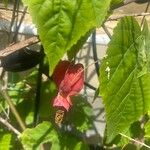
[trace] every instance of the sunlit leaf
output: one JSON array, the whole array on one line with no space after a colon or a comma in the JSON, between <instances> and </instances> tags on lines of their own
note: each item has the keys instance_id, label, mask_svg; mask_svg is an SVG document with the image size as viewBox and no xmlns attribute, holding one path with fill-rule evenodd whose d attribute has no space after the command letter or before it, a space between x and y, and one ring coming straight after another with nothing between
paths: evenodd
<instances>
[{"instance_id":1,"label":"sunlit leaf","mask_svg":"<svg viewBox=\"0 0 150 150\"><path fill-rule=\"evenodd\" d=\"M11 139L12 135L9 133L0 132L0 149L3 150L10 150L11 146Z\"/></svg>"},{"instance_id":2,"label":"sunlit leaf","mask_svg":"<svg viewBox=\"0 0 150 150\"><path fill-rule=\"evenodd\" d=\"M142 32L144 36L145 41L144 45L146 50L146 54L148 57L149 58L150 58L150 34L147 22L146 21L145 19L144 24ZM148 59L147 60L149 65L150 63L150 59ZM150 67L148 67L148 71L150 72Z\"/></svg>"},{"instance_id":3,"label":"sunlit leaf","mask_svg":"<svg viewBox=\"0 0 150 150\"><path fill-rule=\"evenodd\" d=\"M135 19L131 17L125 17L120 21L114 31L114 34L107 50L106 57L103 59L100 70L100 92L102 96L105 107L106 112L107 130L107 142L109 142L118 134L127 132L131 124L136 121L145 113L150 109L150 74L149 70L150 64L148 60L150 60L149 49L146 48L148 43L146 41L147 36L141 31L140 27ZM148 28L144 27L144 30L149 34Z\"/></svg>"},{"instance_id":4,"label":"sunlit leaf","mask_svg":"<svg viewBox=\"0 0 150 150\"><path fill-rule=\"evenodd\" d=\"M23 0L23 2L27 5L32 16L32 18L38 29L39 35L43 45L49 61L50 67L50 73L51 75L56 65L66 52L71 49L73 45L77 43L79 39L83 36L90 30L101 24L105 18L106 15L109 8L110 2L111 0L72 0L33 0L35 1L27 0Z\"/></svg>"},{"instance_id":5,"label":"sunlit leaf","mask_svg":"<svg viewBox=\"0 0 150 150\"><path fill-rule=\"evenodd\" d=\"M90 36L91 32L90 30L89 32L84 35L84 36L80 38L76 44L71 47L71 48L67 53L67 55L70 60L76 56L76 55L82 47L83 45L86 41L89 36Z\"/></svg>"},{"instance_id":6,"label":"sunlit leaf","mask_svg":"<svg viewBox=\"0 0 150 150\"><path fill-rule=\"evenodd\" d=\"M145 128L145 133L144 137L150 139L150 119L145 125L144 130Z\"/></svg>"},{"instance_id":7,"label":"sunlit leaf","mask_svg":"<svg viewBox=\"0 0 150 150\"><path fill-rule=\"evenodd\" d=\"M42 143L53 142L55 144L57 144L58 140L56 131L53 129L52 125L48 122L44 122L38 125L34 128L30 129L27 129L22 133L21 138L22 143L25 150L34 150L32 149L40 150L40 147Z\"/></svg>"}]
</instances>

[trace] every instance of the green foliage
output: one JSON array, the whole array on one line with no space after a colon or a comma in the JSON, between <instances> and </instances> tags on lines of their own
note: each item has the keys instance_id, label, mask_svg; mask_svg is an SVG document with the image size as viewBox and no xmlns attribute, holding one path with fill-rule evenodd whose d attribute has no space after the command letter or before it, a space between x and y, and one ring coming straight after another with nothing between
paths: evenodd
<instances>
[{"instance_id":1,"label":"green foliage","mask_svg":"<svg viewBox=\"0 0 150 150\"><path fill-rule=\"evenodd\" d=\"M129 143L129 139L121 136L119 133L123 133L128 136L137 139L141 139L145 138L147 143L150 143L150 121L147 122L144 128L145 132L145 135L140 123L139 118L150 110L150 33L147 22L145 20L142 30L137 21L132 17L124 17L118 24L114 31L114 34L108 46L106 56L102 61L100 71L100 86L96 92L94 99L98 96L100 90L106 110L106 148L115 144L119 147L116 148L124 147L124 149L136 149L136 146L129 144L125 147L123 146ZM38 118L40 123L35 128L29 128L33 123L35 94L37 82L37 69L33 69L32 72L22 77L17 73L9 73L8 88L8 93L22 119L25 123L27 127L21 134L19 139L13 134L8 133L4 130L0 130L0 149L22 149L21 144L25 150L37 150L41 148L55 150L89 150L88 145L84 142L83 135L86 131L93 128L93 114L91 105L88 102L85 97L79 96L71 97L73 104L72 108L67 113L66 111L62 125L58 125L54 124L54 121L56 110L52 105L54 97L57 95L58 90L55 85L51 80L42 79L41 93ZM67 53L69 60L72 60L95 28L101 25L105 19L110 15L109 9L113 9L123 2L123 0L22 0L28 7L33 20L37 27L40 39L49 62L50 75L52 74L55 67L61 58ZM6 115L6 110L10 107L6 104L0 90L0 112L2 117ZM9 121L15 128L21 132L18 126L18 123L12 113L9 113ZM41 70L45 72L48 72L47 66ZM3 1L7 7L8 0L3 0Z\"/></svg>"},{"instance_id":2,"label":"green foliage","mask_svg":"<svg viewBox=\"0 0 150 150\"><path fill-rule=\"evenodd\" d=\"M42 123L38 125L34 128L30 129L27 129L22 133L21 138L22 143L25 150L31 150L36 149L36 150L40 149L40 148L42 144L50 142L51 148L51 150L56 150L54 149L61 150L88 150L88 149L87 145L82 142L82 140L68 133L64 133L58 134L57 133L54 129L54 127L48 122L42 122Z\"/></svg>"},{"instance_id":3,"label":"green foliage","mask_svg":"<svg viewBox=\"0 0 150 150\"><path fill-rule=\"evenodd\" d=\"M138 138L142 138L144 134L144 132L142 128L141 127L141 122L139 121L135 121L137 122L134 122L131 126L129 130L130 130L131 137L135 139Z\"/></svg>"},{"instance_id":4,"label":"green foliage","mask_svg":"<svg viewBox=\"0 0 150 150\"><path fill-rule=\"evenodd\" d=\"M32 18L38 29L39 35L42 43L44 47L45 52L48 58L50 66L50 74L52 74L53 70L54 69L56 65L66 52L72 48L81 38L83 36L92 29L100 25L101 25L107 14L107 10L109 9L110 2L111 0L104 1L102 0L73 0L75 1L69 0L56 0L52 1L48 0L33 0L35 1L27 0L23 0L23 2L27 5L32 16Z\"/></svg>"},{"instance_id":5,"label":"green foliage","mask_svg":"<svg viewBox=\"0 0 150 150\"><path fill-rule=\"evenodd\" d=\"M86 36L81 37L76 44L71 47L71 48L67 53L69 60L72 60L72 57L73 59L82 47L83 45L86 41L89 36L90 36L91 32L91 31L88 32L84 35Z\"/></svg>"},{"instance_id":6,"label":"green foliage","mask_svg":"<svg viewBox=\"0 0 150 150\"><path fill-rule=\"evenodd\" d=\"M150 119L145 125L144 130L145 128L145 138L146 138L150 139Z\"/></svg>"},{"instance_id":7,"label":"green foliage","mask_svg":"<svg viewBox=\"0 0 150 150\"><path fill-rule=\"evenodd\" d=\"M57 134L53 127L52 126L49 122L44 122L40 124L35 127L36 128L31 129L27 129L22 133L21 138L22 143L25 150L31 150L36 149L36 150L40 149L41 144L46 143L52 141L56 144L58 141Z\"/></svg>"},{"instance_id":8,"label":"green foliage","mask_svg":"<svg viewBox=\"0 0 150 150\"><path fill-rule=\"evenodd\" d=\"M92 119L93 113L92 108L90 104L88 103L86 99L80 96L77 96L71 99L73 99L73 106L69 113L67 114L68 120L70 123L71 124L75 127L82 132L83 132L91 128L92 127L93 117ZM79 116L81 117L78 117Z\"/></svg>"},{"instance_id":9,"label":"green foliage","mask_svg":"<svg viewBox=\"0 0 150 150\"><path fill-rule=\"evenodd\" d=\"M150 58L150 34L147 22L145 21L147 20L145 20L142 32L144 37L145 44L144 45L146 52L147 57ZM147 64L150 64L150 59L145 60L149 63ZM150 72L150 67L148 67L148 71Z\"/></svg>"},{"instance_id":10,"label":"green foliage","mask_svg":"<svg viewBox=\"0 0 150 150\"><path fill-rule=\"evenodd\" d=\"M54 97L54 95L55 97L57 93L55 83L54 85L53 81L47 81L42 83L41 91L41 95L40 104L39 113L40 117L45 118L52 116L53 112L52 104Z\"/></svg>"},{"instance_id":11,"label":"green foliage","mask_svg":"<svg viewBox=\"0 0 150 150\"><path fill-rule=\"evenodd\" d=\"M5 113L5 108L9 107L8 106L3 97L1 93L0 94L0 113L3 112Z\"/></svg>"},{"instance_id":12,"label":"green foliage","mask_svg":"<svg viewBox=\"0 0 150 150\"><path fill-rule=\"evenodd\" d=\"M134 121L138 120L140 116L144 114L149 110L150 106L150 74L149 69L150 65L149 60L150 60L149 49L147 47L149 44L146 36L144 36L144 30L149 36L149 30L144 25L144 29L142 32L137 22L133 17L125 17L119 22L117 26L114 30L114 34L110 43L109 44L106 55L102 62L100 70L100 94L102 95L104 104L105 105L107 126L107 142L109 142L118 134L127 132L130 126Z\"/></svg>"},{"instance_id":13,"label":"green foliage","mask_svg":"<svg viewBox=\"0 0 150 150\"><path fill-rule=\"evenodd\" d=\"M124 0L112 0L111 3L111 5L112 7L117 5L121 3L123 3Z\"/></svg>"},{"instance_id":14,"label":"green foliage","mask_svg":"<svg viewBox=\"0 0 150 150\"><path fill-rule=\"evenodd\" d=\"M35 95L36 82L37 70L35 69L27 73L26 74L26 75L19 77L21 76L17 73L10 73L9 76L9 82L8 93L11 99L15 106L16 106L17 110L22 118L23 121L28 125L32 124L33 120L33 116ZM16 119L12 116L11 117L11 118L15 123ZM7 104L7 106L6 109L8 106ZM29 109L24 109L27 108Z\"/></svg>"},{"instance_id":15,"label":"green foliage","mask_svg":"<svg viewBox=\"0 0 150 150\"><path fill-rule=\"evenodd\" d=\"M11 141L12 135L9 133L3 132L5 131L0 131L0 149L3 150L10 150L11 146Z\"/></svg>"},{"instance_id":16,"label":"green foliage","mask_svg":"<svg viewBox=\"0 0 150 150\"><path fill-rule=\"evenodd\" d=\"M89 150L89 148L86 143L85 143L80 139L76 137L71 135L72 134L66 134L66 133L58 138L60 138L60 144L61 150Z\"/></svg>"}]
</instances>

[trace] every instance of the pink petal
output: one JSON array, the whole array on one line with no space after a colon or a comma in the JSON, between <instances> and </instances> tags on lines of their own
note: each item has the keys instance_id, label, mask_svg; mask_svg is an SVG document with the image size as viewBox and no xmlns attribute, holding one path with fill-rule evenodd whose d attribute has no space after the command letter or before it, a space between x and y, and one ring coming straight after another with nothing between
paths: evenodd
<instances>
[{"instance_id":1,"label":"pink petal","mask_svg":"<svg viewBox=\"0 0 150 150\"><path fill-rule=\"evenodd\" d=\"M76 95L83 87L84 81L84 68L82 64L76 64L76 65L71 62L67 61L60 61L58 65L56 67L52 76L52 77L56 84L58 88L58 93L54 100L53 105L55 107L63 107L68 111L72 104L70 98L70 96Z\"/></svg>"},{"instance_id":2,"label":"pink petal","mask_svg":"<svg viewBox=\"0 0 150 150\"><path fill-rule=\"evenodd\" d=\"M53 73L52 78L53 79L57 86L58 88L61 82L64 78L66 72L71 63L72 62L66 61L60 61L57 65Z\"/></svg>"},{"instance_id":3,"label":"pink petal","mask_svg":"<svg viewBox=\"0 0 150 150\"><path fill-rule=\"evenodd\" d=\"M68 95L74 95L79 92L80 92L83 87L84 81L84 69L82 64L77 64L75 65L70 65L67 70L65 74L64 78L60 84L60 90L63 92L68 93Z\"/></svg>"},{"instance_id":4,"label":"pink petal","mask_svg":"<svg viewBox=\"0 0 150 150\"><path fill-rule=\"evenodd\" d=\"M63 107L68 111L72 104L70 98L71 97L64 97L60 94L58 92L58 94L55 98L53 104L54 107Z\"/></svg>"}]
</instances>

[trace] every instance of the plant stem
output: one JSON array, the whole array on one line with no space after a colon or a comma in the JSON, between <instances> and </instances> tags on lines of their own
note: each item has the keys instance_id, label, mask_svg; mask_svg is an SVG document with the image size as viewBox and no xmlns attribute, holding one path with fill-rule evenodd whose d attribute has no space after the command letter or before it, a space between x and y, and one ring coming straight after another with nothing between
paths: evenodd
<instances>
[{"instance_id":1,"label":"plant stem","mask_svg":"<svg viewBox=\"0 0 150 150\"><path fill-rule=\"evenodd\" d=\"M106 26L105 25L104 23L102 26L102 27L105 32L110 39L111 39L111 35Z\"/></svg>"},{"instance_id":2,"label":"plant stem","mask_svg":"<svg viewBox=\"0 0 150 150\"><path fill-rule=\"evenodd\" d=\"M84 85L95 91L97 90L97 88L86 82L84 82Z\"/></svg>"},{"instance_id":3,"label":"plant stem","mask_svg":"<svg viewBox=\"0 0 150 150\"><path fill-rule=\"evenodd\" d=\"M107 21L119 21L117 20L121 19L126 16L131 16L135 17L146 16L150 16L150 13L146 12L148 13L141 12L143 13L131 14L122 15L114 18L111 18L111 17L106 20Z\"/></svg>"},{"instance_id":4,"label":"plant stem","mask_svg":"<svg viewBox=\"0 0 150 150\"><path fill-rule=\"evenodd\" d=\"M34 119L33 124L35 127L38 121L39 115L40 100L41 96L41 90L42 76L43 61L43 58L42 58L39 65L39 70L37 80L37 87L35 100L34 113ZM44 50L42 45L41 48L41 52Z\"/></svg>"},{"instance_id":5,"label":"plant stem","mask_svg":"<svg viewBox=\"0 0 150 150\"><path fill-rule=\"evenodd\" d=\"M92 46L93 54L93 58L95 62L95 67L97 75L99 76L99 65L97 61L98 59L97 53L96 42L96 31L94 31L92 35Z\"/></svg>"},{"instance_id":6,"label":"plant stem","mask_svg":"<svg viewBox=\"0 0 150 150\"><path fill-rule=\"evenodd\" d=\"M145 13L147 13L150 5L150 3L149 1L145 10ZM142 27L145 19L145 15L144 15L141 22L141 25Z\"/></svg>"},{"instance_id":7,"label":"plant stem","mask_svg":"<svg viewBox=\"0 0 150 150\"><path fill-rule=\"evenodd\" d=\"M21 133L16 129L8 122L6 121L8 120L6 120L1 117L0 118L0 122L3 124L9 129L15 133L15 134L20 135Z\"/></svg>"},{"instance_id":8,"label":"plant stem","mask_svg":"<svg viewBox=\"0 0 150 150\"><path fill-rule=\"evenodd\" d=\"M11 110L16 119L20 126L22 130L25 130L26 129L25 125L20 116L14 105L11 100L9 96L8 95L7 91L5 90L3 90L2 93L6 101L10 107Z\"/></svg>"},{"instance_id":9,"label":"plant stem","mask_svg":"<svg viewBox=\"0 0 150 150\"><path fill-rule=\"evenodd\" d=\"M124 134L120 133L120 135L130 140L131 141L132 141L141 145L150 149L150 146L142 142L136 140Z\"/></svg>"},{"instance_id":10,"label":"plant stem","mask_svg":"<svg viewBox=\"0 0 150 150\"><path fill-rule=\"evenodd\" d=\"M23 21L25 17L27 11L27 7L25 7L22 15L19 23L16 28L16 30L13 38L14 42L17 38L18 34L18 32ZM18 11L17 12L18 14Z\"/></svg>"}]
</instances>

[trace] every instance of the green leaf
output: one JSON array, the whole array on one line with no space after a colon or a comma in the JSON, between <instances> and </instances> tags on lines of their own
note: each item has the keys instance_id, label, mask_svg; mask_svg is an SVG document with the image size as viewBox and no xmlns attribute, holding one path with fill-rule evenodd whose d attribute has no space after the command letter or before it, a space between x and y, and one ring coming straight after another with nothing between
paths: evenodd
<instances>
[{"instance_id":1,"label":"green leaf","mask_svg":"<svg viewBox=\"0 0 150 150\"><path fill-rule=\"evenodd\" d=\"M106 112L107 130L107 142L111 142L113 138L120 133L125 133L133 122L139 120L140 116L147 112L150 108L150 74L149 70L150 64L148 60L150 59L149 50L144 47L148 44L145 39L144 32L141 32L140 27L137 22L133 17L126 17L121 19L114 31L114 34L110 43L109 44L106 55L102 62L100 70L100 93L102 96L105 107ZM147 33L150 31L144 27Z\"/></svg>"},{"instance_id":2,"label":"green leaf","mask_svg":"<svg viewBox=\"0 0 150 150\"><path fill-rule=\"evenodd\" d=\"M135 146L137 145L129 144L123 147L124 150L137 150L139 149Z\"/></svg>"},{"instance_id":3,"label":"green leaf","mask_svg":"<svg viewBox=\"0 0 150 150\"><path fill-rule=\"evenodd\" d=\"M53 114L53 109L52 105L54 97L54 95L55 97L57 93L56 92L56 87L54 83L52 82L54 81L47 81L42 83L41 91L41 95L40 104L39 113L40 117L46 118L47 117L51 117L55 114Z\"/></svg>"},{"instance_id":4,"label":"green leaf","mask_svg":"<svg viewBox=\"0 0 150 150\"><path fill-rule=\"evenodd\" d=\"M8 93L13 103L15 104L18 111L22 119L25 121L26 125L28 125L32 123L33 121L33 117L35 94L34 96L35 91L37 72L38 74L37 69L33 69L31 72L27 72L26 75L25 77L25 75L21 77L20 77L18 73L9 73L9 80ZM16 120L12 114L10 114L11 116L11 120L15 122L13 123L16 123ZM29 109L24 109L24 108L28 108ZM9 106L5 107L6 108Z\"/></svg>"},{"instance_id":5,"label":"green leaf","mask_svg":"<svg viewBox=\"0 0 150 150\"><path fill-rule=\"evenodd\" d=\"M112 8L113 7L121 3L123 3L124 0L112 0L111 3Z\"/></svg>"},{"instance_id":6,"label":"green leaf","mask_svg":"<svg viewBox=\"0 0 150 150\"><path fill-rule=\"evenodd\" d=\"M30 98L26 96L22 102L18 104L17 103L16 109L17 107L18 112L20 115L22 119L26 124L27 125L31 125L33 122L34 111L33 113L34 109L34 97L32 98L30 94L30 96L31 98ZM24 108L28 108L29 109L24 109Z\"/></svg>"},{"instance_id":7,"label":"green leaf","mask_svg":"<svg viewBox=\"0 0 150 150\"><path fill-rule=\"evenodd\" d=\"M89 148L87 144L85 142L74 136L73 136L70 134L64 133L66 134L62 134L64 135L60 137L60 144L61 150L89 150Z\"/></svg>"},{"instance_id":8,"label":"green leaf","mask_svg":"<svg viewBox=\"0 0 150 150\"><path fill-rule=\"evenodd\" d=\"M147 22L146 21L145 19L143 28L142 32L144 36L145 42L144 47L145 45L146 53L147 57L150 58L150 34ZM147 59L148 63L149 65L150 63L150 59ZM150 66L148 69L149 73L150 71Z\"/></svg>"},{"instance_id":9,"label":"green leaf","mask_svg":"<svg viewBox=\"0 0 150 150\"><path fill-rule=\"evenodd\" d=\"M87 32L84 36L80 38L76 44L72 46L72 47L67 53L68 57L70 60L76 56L76 55L82 47L83 45L86 41L89 36L90 36L91 32L90 30L89 32Z\"/></svg>"},{"instance_id":10,"label":"green leaf","mask_svg":"<svg viewBox=\"0 0 150 150\"><path fill-rule=\"evenodd\" d=\"M141 122L139 121L137 121L133 123L130 128L130 136L134 139L138 138L143 137L144 133L143 129L141 127Z\"/></svg>"},{"instance_id":11,"label":"green leaf","mask_svg":"<svg viewBox=\"0 0 150 150\"><path fill-rule=\"evenodd\" d=\"M12 135L8 133L0 132L0 149L3 150L10 150L11 146L11 139Z\"/></svg>"},{"instance_id":12,"label":"green leaf","mask_svg":"<svg viewBox=\"0 0 150 150\"><path fill-rule=\"evenodd\" d=\"M44 122L40 124L35 127L36 128L31 129L27 129L22 133L21 137L21 141L25 150L32 150L34 149L39 150L42 143L52 142L56 144L58 143L57 134L55 130L53 129L52 125L48 122Z\"/></svg>"},{"instance_id":13,"label":"green leaf","mask_svg":"<svg viewBox=\"0 0 150 150\"><path fill-rule=\"evenodd\" d=\"M129 129L126 133L124 133L125 135L134 139L139 139L143 137L144 133L143 129L141 127L141 122L139 121L137 121L132 124L131 125ZM110 144L114 145L114 144L120 147L123 147L129 143L130 141L129 139L123 136L119 135L118 134L115 138Z\"/></svg>"},{"instance_id":14,"label":"green leaf","mask_svg":"<svg viewBox=\"0 0 150 150\"><path fill-rule=\"evenodd\" d=\"M145 133L144 137L150 139L150 119L145 125L144 127L145 131Z\"/></svg>"},{"instance_id":15,"label":"green leaf","mask_svg":"<svg viewBox=\"0 0 150 150\"><path fill-rule=\"evenodd\" d=\"M77 128L77 130L80 130L81 132L86 131L92 127L93 118L92 117L93 115L92 106L88 103L86 99L80 96L77 96L72 99L73 101L73 106L69 113L68 111L67 118L68 116L68 122ZM79 116L81 117L78 117Z\"/></svg>"},{"instance_id":16,"label":"green leaf","mask_svg":"<svg viewBox=\"0 0 150 150\"><path fill-rule=\"evenodd\" d=\"M23 1L28 7L31 14L32 18L38 29L39 35L42 43L44 47L45 52L48 58L50 66L50 73L51 75L56 65L66 52L71 49L73 45L77 43L79 39L83 36L90 30L100 25L101 25L107 14L111 0L104 1L102 0L23 0Z\"/></svg>"},{"instance_id":17,"label":"green leaf","mask_svg":"<svg viewBox=\"0 0 150 150\"><path fill-rule=\"evenodd\" d=\"M3 112L7 114L5 111L5 110L8 106L8 105L4 99L1 93L0 94L0 113Z\"/></svg>"}]
</instances>

